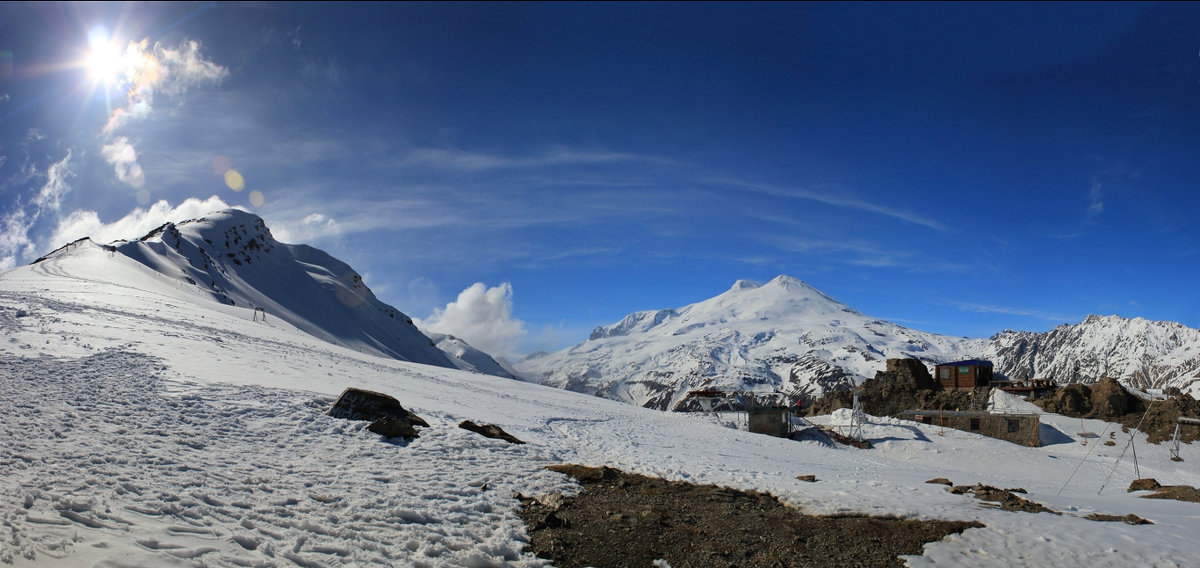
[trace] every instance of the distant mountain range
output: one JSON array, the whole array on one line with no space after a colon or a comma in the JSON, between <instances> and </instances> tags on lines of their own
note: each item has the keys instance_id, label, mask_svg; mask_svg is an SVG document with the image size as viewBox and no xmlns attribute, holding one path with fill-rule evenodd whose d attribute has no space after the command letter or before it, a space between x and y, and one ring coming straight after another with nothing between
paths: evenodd
<instances>
[{"instance_id":1,"label":"distant mountain range","mask_svg":"<svg viewBox=\"0 0 1200 568\"><path fill-rule=\"evenodd\" d=\"M929 365L973 358L991 359L997 373L1012 378L1052 378L1062 382L1092 382L1109 375L1144 388L1178 387L1200 396L1200 332L1177 323L1093 316L1078 324L1060 326L1046 333L1006 331L987 339L958 338L914 330L857 312L793 277L780 276L763 285L742 281L714 298L679 308L636 312L611 325L596 328L587 341L553 354L540 354L517 363L516 370L528 380L653 408L678 409L690 390L713 388L815 397L827 391L847 389L883 370L886 358L914 357Z\"/></svg>"},{"instance_id":2,"label":"distant mountain range","mask_svg":"<svg viewBox=\"0 0 1200 568\"><path fill-rule=\"evenodd\" d=\"M407 315L377 299L352 267L314 247L278 243L260 217L244 211L230 209L179 223L167 223L136 240L121 240L102 246L136 261L182 286L190 297L248 308L262 308L264 317L281 319L315 337L363 352L407 361L511 377L493 358L451 335L422 333ZM71 254L71 245L50 254Z\"/></svg>"},{"instance_id":3,"label":"distant mountain range","mask_svg":"<svg viewBox=\"0 0 1200 568\"><path fill-rule=\"evenodd\" d=\"M1092 382L1108 375L1140 388L1176 387L1200 396L1200 332L1177 323L1096 315L1043 333L1006 331L985 339L953 337L914 330L857 312L795 278L780 276L763 285L740 280L724 293L685 307L631 313L617 323L596 328L586 341L553 354L539 354L509 366L454 336L418 330L407 315L377 299L352 267L313 247L278 243L258 215L228 209L185 222L165 224L142 237L99 246L133 260L192 300L261 309L267 317L278 318L313 336L366 353L437 366L464 369L510 378L517 374L530 381L659 409L678 409L691 390L710 388L815 397L831 390L848 389L884 368L886 358L911 357L932 364L975 358L991 359L998 374L1012 378L1052 378L1061 382ZM85 239L47 255L72 254L73 247L93 244ZM114 273L97 278L120 278Z\"/></svg>"}]
</instances>

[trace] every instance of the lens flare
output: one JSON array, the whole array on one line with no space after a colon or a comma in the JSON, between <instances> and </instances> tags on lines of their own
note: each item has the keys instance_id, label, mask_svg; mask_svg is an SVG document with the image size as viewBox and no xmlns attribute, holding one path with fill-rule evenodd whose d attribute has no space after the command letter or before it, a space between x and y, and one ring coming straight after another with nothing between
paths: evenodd
<instances>
[{"instance_id":1,"label":"lens flare","mask_svg":"<svg viewBox=\"0 0 1200 568\"><path fill-rule=\"evenodd\" d=\"M249 200L252 205L256 207L262 206L265 202L265 197L260 191L256 190L252 190L248 195Z\"/></svg>"},{"instance_id":2,"label":"lens flare","mask_svg":"<svg viewBox=\"0 0 1200 568\"><path fill-rule=\"evenodd\" d=\"M232 190L236 192L242 191L245 187L245 181L243 176L236 169L229 169L224 174L224 180L227 186Z\"/></svg>"}]
</instances>

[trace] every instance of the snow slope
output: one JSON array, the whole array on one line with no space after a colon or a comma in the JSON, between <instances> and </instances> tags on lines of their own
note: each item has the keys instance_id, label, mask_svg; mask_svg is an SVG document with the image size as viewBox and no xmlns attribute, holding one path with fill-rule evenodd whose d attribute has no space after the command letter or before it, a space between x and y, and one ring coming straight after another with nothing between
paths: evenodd
<instances>
[{"instance_id":1,"label":"snow slope","mask_svg":"<svg viewBox=\"0 0 1200 568\"><path fill-rule=\"evenodd\" d=\"M763 285L740 280L722 295L682 308L637 312L612 325L597 328L585 342L550 355L523 361L516 369L524 376L544 384L660 409L675 409L691 389L714 388L820 396L824 391L848 388L882 370L887 358L914 357L930 363L980 356L986 346L986 340L968 340L917 331L859 313L795 278L780 276Z\"/></svg>"},{"instance_id":2,"label":"snow slope","mask_svg":"<svg viewBox=\"0 0 1200 568\"><path fill-rule=\"evenodd\" d=\"M702 415L658 412L577 393L468 372L377 357L320 340L278 317L255 322L250 307L195 301L196 289L96 246L81 246L69 253L0 273L0 518L0 565L73 567L180 566L547 566L523 551L527 532L516 516L514 493L535 494L577 487L542 466L563 461L608 466L669 478L767 491L808 513L854 513L979 521L987 525L927 546L921 556L905 557L910 566L1189 566L1200 553L1200 505L1141 498L1124 490L1134 475L1128 454L1118 462L1126 437L1117 431L1118 446L1079 445L1075 431L1112 432L1107 424L1044 415L1046 447L1027 448L962 432L880 418L864 429L877 448L868 450L771 438L721 427ZM389 443L363 429L366 424L329 418L322 413L348 385L390 393L432 424L410 443ZM1029 490L1029 497L1064 513L1060 515L1001 512L923 481L934 477ZM1141 475L1169 484L1200 485L1195 447L1183 447L1184 463L1169 462L1166 450L1135 434ZM529 443L517 447L456 428L463 419L496 424ZM1087 513L1137 514L1156 524L1140 526L1084 520ZM804 473L817 476L816 484L796 480Z\"/></svg>"},{"instance_id":3,"label":"snow slope","mask_svg":"<svg viewBox=\"0 0 1200 568\"><path fill-rule=\"evenodd\" d=\"M352 349L409 361L511 376L487 355L458 340L446 342L447 353L413 325L411 318L376 298L352 267L308 245L290 245L277 242L261 218L249 212L231 209L176 224L169 222L139 239L112 243L110 251L126 256L179 283L193 288L189 298L262 309L264 317L281 319L314 336ZM55 251L50 257L91 243L86 240Z\"/></svg>"}]
</instances>

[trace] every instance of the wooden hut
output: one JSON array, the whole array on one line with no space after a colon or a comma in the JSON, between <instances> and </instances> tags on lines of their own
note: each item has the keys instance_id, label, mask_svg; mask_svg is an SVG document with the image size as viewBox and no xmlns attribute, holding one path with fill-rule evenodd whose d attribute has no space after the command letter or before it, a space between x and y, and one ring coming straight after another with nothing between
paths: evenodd
<instances>
[{"instance_id":1,"label":"wooden hut","mask_svg":"<svg viewBox=\"0 0 1200 568\"><path fill-rule=\"evenodd\" d=\"M990 361L974 359L940 364L935 366L935 377L944 389L969 389L977 387L988 387L993 379L993 365Z\"/></svg>"}]
</instances>

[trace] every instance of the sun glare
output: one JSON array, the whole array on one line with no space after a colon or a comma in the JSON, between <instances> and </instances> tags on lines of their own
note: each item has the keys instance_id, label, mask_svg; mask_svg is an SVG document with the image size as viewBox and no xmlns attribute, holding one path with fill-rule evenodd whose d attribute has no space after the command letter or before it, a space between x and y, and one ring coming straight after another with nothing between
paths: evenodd
<instances>
[{"instance_id":1,"label":"sun glare","mask_svg":"<svg viewBox=\"0 0 1200 568\"><path fill-rule=\"evenodd\" d=\"M118 46L112 41L107 32L102 28L95 28L89 33L88 40L89 48L84 65L93 81L100 82L110 86L120 82L124 64L124 59Z\"/></svg>"}]
</instances>

